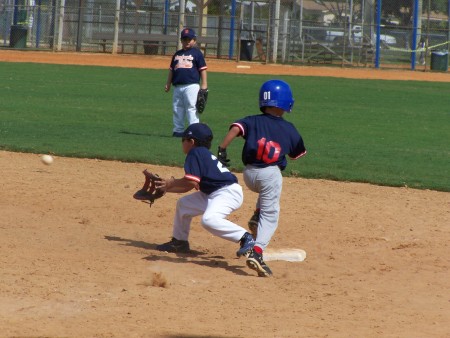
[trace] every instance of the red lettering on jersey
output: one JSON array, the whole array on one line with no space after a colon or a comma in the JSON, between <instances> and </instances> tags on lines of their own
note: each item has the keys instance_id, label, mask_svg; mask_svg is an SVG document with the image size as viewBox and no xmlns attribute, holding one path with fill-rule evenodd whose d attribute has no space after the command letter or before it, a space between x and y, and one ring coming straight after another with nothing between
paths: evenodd
<instances>
[{"instance_id":1,"label":"red lettering on jersey","mask_svg":"<svg viewBox=\"0 0 450 338\"><path fill-rule=\"evenodd\" d=\"M256 159L261 160L263 155L264 147L266 140L267 139L263 138L257 141L258 147L257 156L256 154Z\"/></svg>"},{"instance_id":2,"label":"red lettering on jersey","mask_svg":"<svg viewBox=\"0 0 450 338\"><path fill-rule=\"evenodd\" d=\"M193 68L193 60L194 60L193 56L189 55L177 55L174 60L178 61L176 65L175 64L175 69L182 68L189 68L187 69Z\"/></svg>"},{"instance_id":3,"label":"red lettering on jersey","mask_svg":"<svg viewBox=\"0 0 450 338\"><path fill-rule=\"evenodd\" d=\"M262 138L257 142L258 144L258 149L256 157L257 159L262 161L267 164L272 163L278 161L280 154L281 150L281 146L277 142L271 141L266 142L266 138Z\"/></svg>"}]
</instances>

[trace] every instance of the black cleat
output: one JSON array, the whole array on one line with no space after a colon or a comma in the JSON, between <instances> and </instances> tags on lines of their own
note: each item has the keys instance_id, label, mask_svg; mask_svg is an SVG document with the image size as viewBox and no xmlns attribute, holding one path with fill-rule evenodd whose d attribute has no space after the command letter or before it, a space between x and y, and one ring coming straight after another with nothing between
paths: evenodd
<instances>
[{"instance_id":1,"label":"black cleat","mask_svg":"<svg viewBox=\"0 0 450 338\"><path fill-rule=\"evenodd\" d=\"M263 256L259 254L253 250L252 250L248 256L246 262L247 266L251 269L256 271L257 272L259 277L267 277L272 276L272 272L270 269L263 260Z\"/></svg>"},{"instance_id":2,"label":"black cleat","mask_svg":"<svg viewBox=\"0 0 450 338\"><path fill-rule=\"evenodd\" d=\"M171 241L168 242L157 246L156 248L158 251L162 251L176 253L186 253L190 252L189 242L188 241L178 240L176 238L172 237Z\"/></svg>"},{"instance_id":3,"label":"black cleat","mask_svg":"<svg viewBox=\"0 0 450 338\"><path fill-rule=\"evenodd\" d=\"M238 257L245 256L247 257L255 244L255 242L251 234L247 232L243 235L243 236L240 241L240 248L236 253Z\"/></svg>"}]
</instances>

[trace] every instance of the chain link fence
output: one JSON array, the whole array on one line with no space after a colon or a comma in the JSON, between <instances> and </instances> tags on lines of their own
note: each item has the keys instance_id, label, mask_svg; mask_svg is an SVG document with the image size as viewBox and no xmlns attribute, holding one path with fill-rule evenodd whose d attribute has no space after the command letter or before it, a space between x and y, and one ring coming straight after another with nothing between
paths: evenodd
<instances>
[{"instance_id":1,"label":"chain link fence","mask_svg":"<svg viewBox=\"0 0 450 338\"><path fill-rule=\"evenodd\" d=\"M226 0L3 0L0 4L0 47L11 48L42 49L62 51L171 55L179 48L179 32L184 27L191 27L197 31L199 46L208 57L291 64L333 64L345 66L365 66L409 68L432 66L434 51L448 56L450 36L449 22L450 0L347 0L331 1L309 0L264 0L260 1Z\"/></svg>"}]
</instances>

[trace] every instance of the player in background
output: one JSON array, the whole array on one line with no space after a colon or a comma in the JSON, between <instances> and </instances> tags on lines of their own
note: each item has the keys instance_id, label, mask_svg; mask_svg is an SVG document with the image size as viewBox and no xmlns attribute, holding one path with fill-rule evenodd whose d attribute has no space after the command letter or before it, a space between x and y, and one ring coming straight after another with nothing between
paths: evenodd
<instances>
[{"instance_id":1,"label":"player in background","mask_svg":"<svg viewBox=\"0 0 450 338\"><path fill-rule=\"evenodd\" d=\"M172 84L174 86L173 97L173 137L182 137L185 127L185 120L187 120L188 125L199 122L199 117L196 107L197 96L200 88L205 90L208 88L207 81L207 66L203 55L200 49L196 48L196 35L193 29L188 28L184 28L181 33L181 39L182 49L175 52L170 63L169 71L164 91L169 92Z\"/></svg>"},{"instance_id":2,"label":"player in background","mask_svg":"<svg viewBox=\"0 0 450 338\"><path fill-rule=\"evenodd\" d=\"M245 166L243 174L246 186L252 191L258 193L255 213L248 224L255 239L254 247L247 256L246 265L258 273L260 277L271 276L272 272L263 259L263 252L268 245L278 226L280 206L280 198L282 190L282 176L281 171L285 169L287 165L286 155L292 159L296 159L306 154L306 150L301 136L294 125L283 118L284 112L291 112L294 102L290 85L280 80L271 80L264 83L260 89L259 96L259 106L262 114L248 116L231 124L229 131L218 148L218 158L224 165L229 166L226 149L235 137L242 136L245 141L242 153L242 161Z\"/></svg>"},{"instance_id":3,"label":"player in background","mask_svg":"<svg viewBox=\"0 0 450 338\"><path fill-rule=\"evenodd\" d=\"M180 198L177 203L173 227L173 235L171 241L157 246L157 250L162 251L187 253L190 249L188 240L192 218L202 214L201 222L204 228L214 235L233 242L240 242L240 247L237 252L237 256L243 256L252 249L254 242L252 235L243 228L226 219L226 217L241 206L243 201L242 187L238 183L237 177L219 162L216 156L209 151L213 137L211 129L204 123L193 123L185 130L182 137L182 149L186 156L184 167L185 173L183 177L178 179L171 178L156 182L156 187L172 193L184 193L194 189L199 190Z\"/></svg>"}]
</instances>

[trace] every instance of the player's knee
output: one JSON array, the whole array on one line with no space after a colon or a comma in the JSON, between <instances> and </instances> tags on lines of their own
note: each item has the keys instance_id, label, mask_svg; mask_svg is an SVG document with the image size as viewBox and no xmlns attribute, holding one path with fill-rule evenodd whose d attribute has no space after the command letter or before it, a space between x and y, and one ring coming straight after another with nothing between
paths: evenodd
<instances>
[{"instance_id":1,"label":"player's knee","mask_svg":"<svg viewBox=\"0 0 450 338\"><path fill-rule=\"evenodd\" d=\"M208 214L203 214L201 221L202 225L207 227L212 228L216 226L219 222L221 218L218 214L214 213L206 213Z\"/></svg>"}]
</instances>

